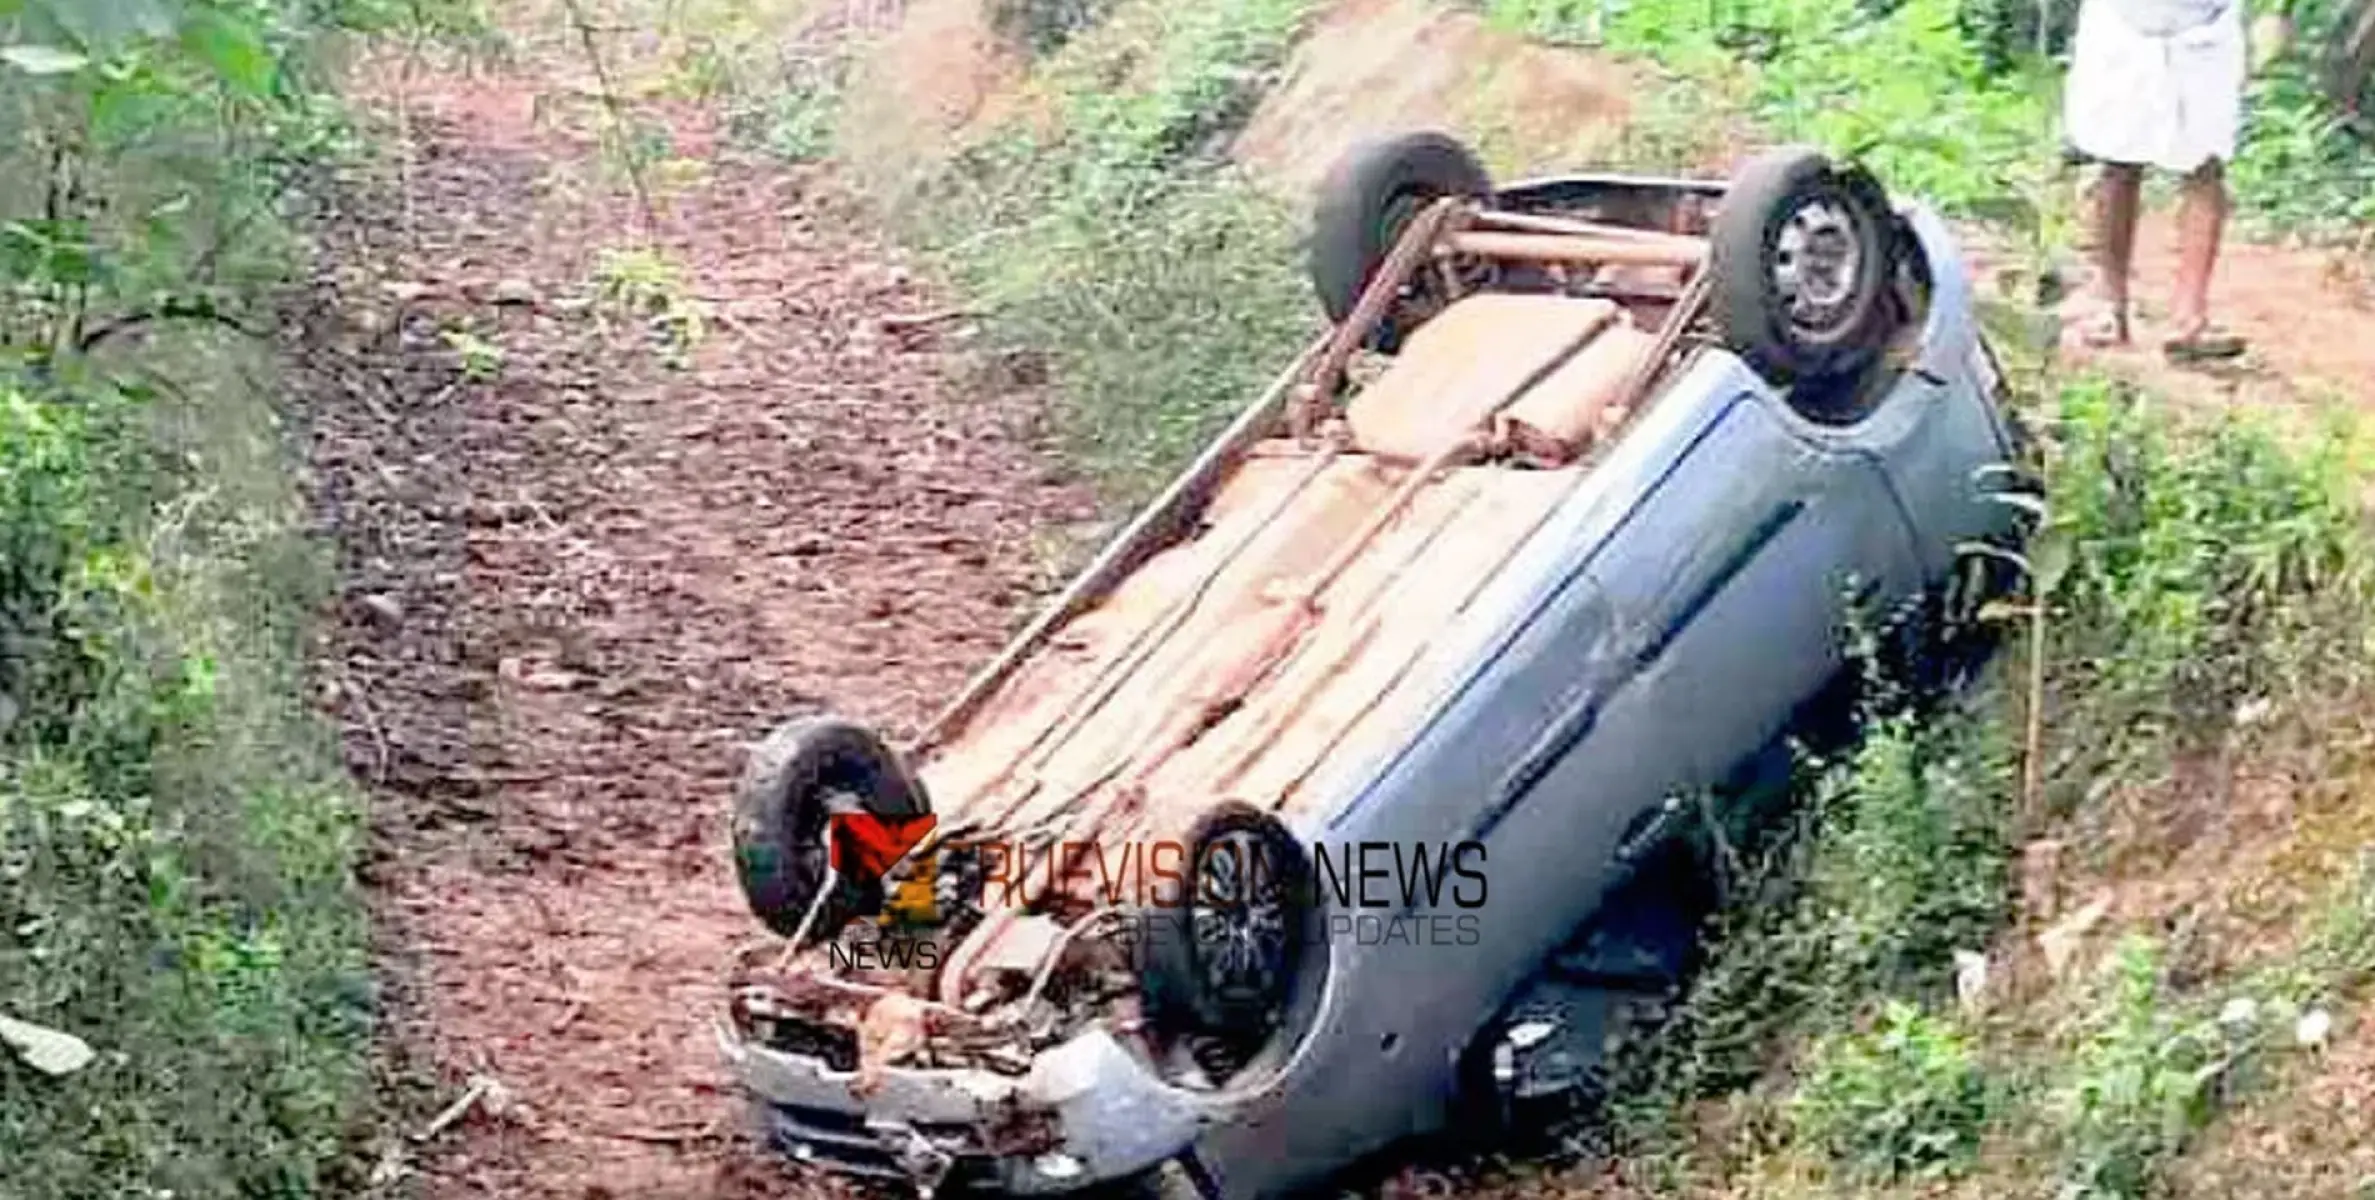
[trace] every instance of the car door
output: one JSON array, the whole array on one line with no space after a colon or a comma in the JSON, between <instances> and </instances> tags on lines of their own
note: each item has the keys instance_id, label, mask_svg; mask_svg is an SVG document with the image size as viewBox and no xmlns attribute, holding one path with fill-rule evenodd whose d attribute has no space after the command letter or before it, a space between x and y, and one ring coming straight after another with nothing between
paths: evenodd
<instances>
[{"instance_id":1,"label":"car door","mask_svg":"<svg viewBox=\"0 0 2375 1200\"><path fill-rule=\"evenodd\" d=\"M1793 711L1846 665L1854 609L1893 603L1919 588L1921 567L1912 530L1882 462L1850 431L1807 422L1754 377L1741 370L1722 381L1722 411L1632 519L1634 528L1602 550L1592 576L1637 647L1639 671L1627 688L1647 693L1639 701L1690 728L1690 736L1671 748L1671 758L1692 786L1709 783L1778 734Z\"/></svg>"},{"instance_id":2,"label":"car door","mask_svg":"<svg viewBox=\"0 0 2375 1200\"><path fill-rule=\"evenodd\" d=\"M1798 416L1757 378L1726 356L1702 361L1698 379L1678 386L1706 396L1705 414L1595 554L1587 570L1586 601L1569 607L1568 642L1582 652L1564 700L1497 787L1488 827L1524 805L1559 806L1654 803L1666 789L1710 786L1779 733L1797 708L1846 665L1852 605L1895 600L1917 588L1921 572L1912 534L1884 467L1852 431L1820 427ZM1615 786L1610 763L1640 764L1645 773ZM1639 728L1618 748L1608 726L1619 721ZM1564 767L1577 756L1595 760L1568 779ZM1634 811L1602 816L1630 822Z\"/></svg>"}]
</instances>

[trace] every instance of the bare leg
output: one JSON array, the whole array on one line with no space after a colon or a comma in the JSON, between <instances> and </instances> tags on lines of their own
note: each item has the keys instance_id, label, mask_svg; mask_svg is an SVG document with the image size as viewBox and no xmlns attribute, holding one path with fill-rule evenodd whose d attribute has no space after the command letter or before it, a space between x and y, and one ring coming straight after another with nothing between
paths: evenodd
<instances>
[{"instance_id":1,"label":"bare leg","mask_svg":"<svg viewBox=\"0 0 2375 1200\"><path fill-rule=\"evenodd\" d=\"M2228 207L2222 164L2213 158L2187 176L2182 186L2182 200L2178 216L2179 260L2175 292L2171 309L2172 333L2180 339L2196 337L2208 326L2208 289L2218 254Z\"/></svg>"},{"instance_id":2,"label":"bare leg","mask_svg":"<svg viewBox=\"0 0 2375 1200\"><path fill-rule=\"evenodd\" d=\"M2246 352L2244 339L2215 327L2209 319L2208 292L2229 205L2220 162L2212 160L2185 178L2179 218L2179 264L2170 335L2163 348L2172 361L2197 362L2231 359Z\"/></svg>"},{"instance_id":3,"label":"bare leg","mask_svg":"<svg viewBox=\"0 0 2375 1200\"><path fill-rule=\"evenodd\" d=\"M2129 339L2129 284L2140 202L2142 167L2128 164L2105 164L2096 182L2094 200L2095 229L2093 250L2097 269L2096 289L2105 309L2096 328L2089 331L2089 339L2100 343L2125 344Z\"/></svg>"}]
</instances>

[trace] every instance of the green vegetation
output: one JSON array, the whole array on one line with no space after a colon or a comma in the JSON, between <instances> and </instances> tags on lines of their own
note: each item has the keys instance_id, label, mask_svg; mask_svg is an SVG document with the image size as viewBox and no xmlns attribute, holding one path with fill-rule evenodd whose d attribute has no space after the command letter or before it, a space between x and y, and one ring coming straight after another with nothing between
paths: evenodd
<instances>
[{"instance_id":1,"label":"green vegetation","mask_svg":"<svg viewBox=\"0 0 2375 1200\"><path fill-rule=\"evenodd\" d=\"M250 0L19 0L0 10L0 286L0 1014L84 1038L98 1053L81 1071L51 1078L0 1052L0 1161L9 1196L298 1196L332 1191L360 1098L372 1008L363 907L351 873L362 829L330 736L308 707L301 648L326 584L284 458L289 418L273 404L270 300L300 252L281 216L353 142L318 83L335 32L447 14L447 6Z\"/></svg>"},{"instance_id":2,"label":"green vegetation","mask_svg":"<svg viewBox=\"0 0 2375 1200\"><path fill-rule=\"evenodd\" d=\"M1847 761L1810 764L1800 820L1755 860L1670 1031L1631 1066L1616 1135L1645 1184L1831 1178L1868 1189L1974 1176L1987 1194L2036 1191L2036 1183L1989 1177L1988 1145L2005 1142L2019 1161L2058 1161L2063 1196L2144 1197L2153 1191L2260 1059L2291 1041L2294 1016L2354 996L2369 967L2368 892L2360 875L2339 882L2305 917L2313 929L2292 951L2238 973L2182 968L2188 955L2218 963L2208 947L2131 934L2096 967L2007 1001L1985 974L2037 959L2015 922L2025 902L2014 872L2015 849L2048 838L2078 851L2064 869L2102 879L2138 835L2122 824L2135 803L2211 805L2171 784L2180 765L2210 753L2242 753L2280 728L2308 729L2364 694L2371 555L2357 516L2350 430L2326 429L2304 447L2269 420L2242 415L2179 419L2126 386L2089 376L2060 383L2052 410L2030 415L2043 436L2052 523L2030 554L2050 614L2040 801L2025 806L2017 766L2025 698L1999 685L1932 716L1880 715ZM1731 1135L1710 1142L1692 1115L1710 1099L1732 1112Z\"/></svg>"},{"instance_id":3,"label":"green vegetation","mask_svg":"<svg viewBox=\"0 0 2375 1200\"><path fill-rule=\"evenodd\" d=\"M1949 1175L1969 1165L1989 1111L1986 1084L1968 1033L1901 1000L1884 1006L1873 1029L1829 1036L1816 1042L1808 1052L1804 1082L1787 1103L1793 1134L1802 1144L1816 1147L1862 1183Z\"/></svg>"},{"instance_id":4,"label":"green vegetation","mask_svg":"<svg viewBox=\"0 0 2375 1200\"><path fill-rule=\"evenodd\" d=\"M1968 212L2013 190L2009 177L2029 160L2054 150L2050 86L2039 72L2025 69L1992 70L1980 45L1961 31L1955 0L1908 0L1877 18L1864 0L1747 0L1714 8L1693 0L1632 0L1617 7L1606 32L1610 48L1651 60L1678 77L1676 85L1735 96L1758 128L1864 157L1898 190L1927 197L1950 210ZM1587 4L1515 0L1487 5L1490 15L1531 32L1554 35L1575 28Z\"/></svg>"},{"instance_id":5,"label":"green vegetation","mask_svg":"<svg viewBox=\"0 0 2375 1200\"><path fill-rule=\"evenodd\" d=\"M2241 204L2239 218L2254 229L2298 231L2311 236L2344 236L2375 222L2375 133L2362 123L2354 129L2319 86L2322 65L2318 49L2341 37L2350 6L2345 0L2297 0L2289 6L2299 27L2292 49L2250 88L2246 113L2248 133L2231 173Z\"/></svg>"},{"instance_id":6,"label":"green vegetation","mask_svg":"<svg viewBox=\"0 0 2375 1200\"><path fill-rule=\"evenodd\" d=\"M2053 1097L2066 1131L2065 1186L2076 1196L2139 1197L2149 1194L2157 1175L2210 1116L2218 1077L2241 1047L2234 1039L2241 1031L2188 1015L2172 1001L2159 946L2135 936L2121 943L2093 1000L2067 1066L2067 1078Z\"/></svg>"},{"instance_id":7,"label":"green vegetation","mask_svg":"<svg viewBox=\"0 0 2375 1200\"><path fill-rule=\"evenodd\" d=\"M597 311L604 320L641 323L664 365L680 369L688 364L690 354L705 337L707 326L702 304L690 292L677 265L657 251L647 248L608 249L601 252L592 275Z\"/></svg>"},{"instance_id":8,"label":"green vegetation","mask_svg":"<svg viewBox=\"0 0 2375 1200\"><path fill-rule=\"evenodd\" d=\"M989 349L1009 362L1041 363L1059 392L1059 429L1078 458L1123 502L1144 494L1263 386L1315 326L1295 242L1299 217L1236 176L1220 157L1226 136L1245 120L1297 33L1309 0L1227 0L1184 7L1142 1L1121 5L1092 27L1073 29L1035 69L1032 89L1050 120L1025 116L986 132L952 159L881 198L899 228L927 250L983 312Z\"/></svg>"},{"instance_id":9,"label":"green vegetation","mask_svg":"<svg viewBox=\"0 0 2375 1200\"><path fill-rule=\"evenodd\" d=\"M1604 44L1621 53L1655 62L1681 89L1727 97L1769 138L1809 141L1866 158L1896 189L1923 195L1958 215L1995 215L2006 196L2028 198L2060 155L2058 62L2038 54L2037 6L2004 0L1739 0L1713 7L1695 0L1611 0ZM2375 219L2375 146L2350 128L2319 88L2318 49L2334 36L2347 6L2339 0L2303 0L2291 6L2301 32L2287 52L2250 86L2243 143L2231 173L2247 228L2331 237ZM1488 16L1508 26L1557 41L1581 41L1600 0L1483 0ZM2042 44L2055 55L2064 51L2076 5L2064 4Z\"/></svg>"},{"instance_id":10,"label":"green vegetation","mask_svg":"<svg viewBox=\"0 0 2375 1200\"><path fill-rule=\"evenodd\" d=\"M1860 1177L1881 1180L1948 1173L1968 1161L1989 1102L1968 1032L1952 1023L1957 954L1985 948L2007 915L2008 815L2019 773L1991 713L2001 706L1985 696L1971 708L1925 724L1905 714L1881 717L1844 762L1808 762L1795 819L1748 859L1731 888L1737 902L1719 921L1712 956L1650 1053L1628 1065L1615 1132L1634 1169L1669 1178L1699 1170L1685 1115L1699 1099L1752 1088L1793 1042L1808 1045L1795 1097L1749 1090L1754 1143L1813 1146Z\"/></svg>"}]
</instances>

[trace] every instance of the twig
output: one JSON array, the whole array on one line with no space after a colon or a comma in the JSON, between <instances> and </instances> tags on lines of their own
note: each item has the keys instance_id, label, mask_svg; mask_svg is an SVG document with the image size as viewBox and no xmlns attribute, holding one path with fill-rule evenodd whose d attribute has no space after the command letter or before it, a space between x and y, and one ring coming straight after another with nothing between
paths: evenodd
<instances>
[{"instance_id":1,"label":"twig","mask_svg":"<svg viewBox=\"0 0 2375 1200\"><path fill-rule=\"evenodd\" d=\"M1727 894L1747 878L1747 867L1724 829L1712 795L1705 789L1697 789L1696 800L1703 826L1715 847L1724 877L1721 886Z\"/></svg>"},{"instance_id":2,"label":"twig","mask_svg":"<svg viewBox=\"0 0 2375 1200\"><path fill-rule=\"evenodd\" d=\"M556 1033L564 1032L580 1018L588 1007L585 999L581 996L571 996L567 1002L567 1006L561 1015L554 1020L549 1027L549 1032Z\"/></svg>"},{"instance_id":3,"label":"twig","mask_svg":"<svg viewBox=\"0 0 2375 1200\"><path fill-rule=\"evenodd\" d=\"M670 1130L666 1129L634 1129L609 1131L607 1135L614 1138L653 1144L678 1144L707 1140L718 1135L719 1129L717 1122L712 1121L689 1129Z\"/></svg>"},{"instance_id":4,"label":"twig","mask_svg":"<svg viewBox=\"0 0 2375 1200\"><path fill-rule=\"evenodd\" d=\"M375 785L385 786L391 756L390 747L382 725L361 689L352 687L343 679L340 684L341 692L351 699L353 709L362 719L362 726L372 741L373 751L372 780Z\"/></svg>"},{"instance_id":5,"label":"twig","mask_svg":"<svg viewBox=\"0 0 2375 1200\"><path fill-rule=\"evenodd\" d=\"M2041 784L2042 709L2043 705L2046 619L2047 605L2043 596L2033 601L2030 611L2029 656L2024 738L2022 796L2022 824L2033 829L2039 813Z\"/></svg>"},{"instance_id":6,"label":"twig","mask_svg":"<svg viewBox=\"0 0 2375 1200\"><path fill-rule=\"evenodd\" d=\"M414 1137L417 1142L426 1142L435 1138L460 1120L483 1100L494 1087L489 1077L479 1076L473 1078L464 1094L430 1120Z\"/></svg>"},{"instance_id":7,"label":"twig","mask_svg":"<svg viewBox=\"0 0 2375 1200\"><path fill-rule=\"evenodd\" d=\"M619 139L623 160L643 216L646 236L656 236L658 224L655 208L639 161L630 140L624 111L595 39L595 28L586 18L576 0L561 0L573 26L577 31L589 66L595 75L604 107L610 119L613 136Z\"/></svg>"},{"instance_id":8,"label":"twig","mask_svg":"<svg viewBox=\"0 0 2375 1200\"><path fill-rule=\"evenodd\" d=\"M261 339L270 336L266 331L250 327L239 319L223 312L209 300L171 299L153 307L134 311L115 318L82 334L75 346L77 353L87 356L109 338L158 321L179 320L211 323L225 327L248 337Z\"/></svg>"},{"instance_id":9,"label":"twig","mask_svg":"<svg viewBox=\"0 0 2375 1200\"><path fill-rule=\"evenodd\" d=\"M978 315L976 310L968 307L952 307L934 311L912 314L894 314L879 318L878 325L886 331L893 332L908 330L972 317Z\"/></svg>"},{"instance_id":10,"label":"twig","mask_svg":"<svg viewBox=\"0 0 2375 1200\"><path fill-rule=\"evenodd\" d=\"M187 272L188 279L194 282L212 282L219 258L231 242L242 234L267 212L278 212L281 203L300 177L300 169L292 165L278 176L269 192L229 221L218 223L208 245L192 262Z\"/></svg>"}]
</instances>

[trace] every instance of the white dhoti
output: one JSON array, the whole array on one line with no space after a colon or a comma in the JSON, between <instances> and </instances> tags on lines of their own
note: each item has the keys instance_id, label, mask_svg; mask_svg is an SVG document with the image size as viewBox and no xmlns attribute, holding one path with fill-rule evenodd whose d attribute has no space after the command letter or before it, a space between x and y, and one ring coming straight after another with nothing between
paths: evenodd
<instances>
[{"instance_id":1,"label":"white dhoti","mask_svg":"<svg viewBox=\"0 0 2375 1200\"><path fill-rule=\"evenodd\" d=\"M2064 125L2071 146L2083 154L2103 162L2156 166L2176 172L2190 172L2208 160L2230 161L2235 151L2246 71L2243 0L2232 0L2202 23L2163 32L2148 31L2126 13L2139 6L2132 0L2083 0L2064 95Z\"/></svg>"}]
</instances>

